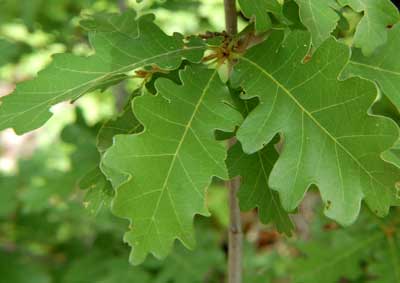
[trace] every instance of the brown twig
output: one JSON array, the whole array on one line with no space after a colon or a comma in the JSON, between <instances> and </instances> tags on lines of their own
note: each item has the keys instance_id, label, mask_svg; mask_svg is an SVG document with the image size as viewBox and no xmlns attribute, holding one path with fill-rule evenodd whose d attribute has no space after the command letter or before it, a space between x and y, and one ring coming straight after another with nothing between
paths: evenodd
<instances>
[{"instance_id":1,"label":"brown twig","mask_svg":"<svg viewBox=\"0 0 400 283\"><path fill-rule=\"evenodd\" d=\"M240 210L237 198L237 192L240 186L240 178L235 178L227 182L227 186L229 190L229 207L230 225L228 233L229 240L228 249L228 283L242 283L242 245L243 239ZM236 5L235 0L224 0L226 31L230 36L237 34L237 22ZM229 139L229 148L236 143L236 138Z\"/></svg>"}]
</instances>

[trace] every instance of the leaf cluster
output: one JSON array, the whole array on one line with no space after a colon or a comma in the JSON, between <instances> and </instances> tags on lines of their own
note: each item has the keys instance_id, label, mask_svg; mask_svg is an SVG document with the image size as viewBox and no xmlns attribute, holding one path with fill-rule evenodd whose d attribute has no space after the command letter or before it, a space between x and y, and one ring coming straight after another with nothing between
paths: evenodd
<instances>
[{"instance_id":1,"label":"leaf cluster","mask_svg":"<svg viewBox=\"0 0 400 283\"><path fill-rule=\"evenodd\" d=\"M76 101L89 92L104 90L115 84L134 78L142 81L121 113L103 125L87 131L87 125L66 129L63 138L77 147L71 161L89 174L79 177L81 187L88 190L88 198L94 212L105 203L111 203L111 210L117 216L131 222L123 240L132 247L131 262L137 264L144 262L149 253L161 258L167 257L177 238L186 248L195 249L194 215L208 216L207 190L215 177L226 181L235 176L241 176L240 204L243 211L257 207L262 223L274 222L280 231L290 234L293 227L288 213L294 213L311 186L318 188L323 202L325 215L346 226L356 221L363 202L378 216L387 216L391 206L399 206L398 179L400 174L397 144L399 130L396 119L377 108L377 101L387 99L398 115L399 63L395 53L399 47L399 10L389 1L301 0L289 1L262 0L252 1L240 0L242 14L251 22L237 36L231 36L222 31L186 36L179 34L168 35L157 26L152 15L137 15L133 10L120 14L96 14L80 22L88 32L93 53L87 57L70 54L56 54L49 66L34 79L19 84L13 94L3 98L0 110L0 129L12 128L20 135L42 126L52 115L49 108L64 101ZM87 145L88 135L97 137L97 152L93 144ZM237 144L228 150L226 139L237 138ZM332 282L339 279L332 274Z\"/></svg>"}]
</instances>

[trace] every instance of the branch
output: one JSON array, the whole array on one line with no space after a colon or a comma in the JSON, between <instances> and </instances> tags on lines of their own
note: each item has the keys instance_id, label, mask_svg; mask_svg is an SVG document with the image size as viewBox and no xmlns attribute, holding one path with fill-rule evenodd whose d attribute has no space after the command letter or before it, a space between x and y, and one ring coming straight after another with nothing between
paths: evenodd
<instances>
[{"instance_id":1,"label":"branch","mask_svg":"<svg viewBox=\"0 0 400 283\"><path fill-rule=\"evenodd\" d=\"M240 210L237 197L237 193L239 189L240 185L240 179L237 177L227 182L227 186L229 190L229 216L230 222L228 234L229 235L228 254L228 283L242 283L242 248L243 236L241 222L241 217ZM232 146L236 141L234 138L229 141L229 145Z\"/></svg>"},{"instance_id":2,"label":"branch","mask_svg":"<svg viewBox=\"0 0 400 283\"><path fill-rule=\"evenodd\" d=\"M237 193L240 186L240 179L237 177L227 182L227 186L229 190L229 207L230 225L228 233L229 240L228 253L228 283L242 283L242 247L243 237L241 223L241 215L237 197ZM225 18L226 30L229 35L233 35L237 34L237 27L236 0L224 0ZM236 138L229 139L229 147L236 143Z\"/></svg>"},{"instance_id":3,"label":"branch","mask_svg":"<svg viewBox=\"0 0 400 283\"><path fill-rule=\"evenodd\" d=\"M230 35L235 35L237 32L237 21L236 4L235 0L224 0L225 20L225 24L227 33Z\"/></svg>"}]
</instances>

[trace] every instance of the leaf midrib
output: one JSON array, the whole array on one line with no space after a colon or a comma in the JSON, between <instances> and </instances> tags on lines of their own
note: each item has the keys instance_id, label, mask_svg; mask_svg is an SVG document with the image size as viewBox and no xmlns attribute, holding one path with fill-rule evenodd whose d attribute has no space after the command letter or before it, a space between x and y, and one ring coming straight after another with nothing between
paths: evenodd
<instances>
[{"instance_id":1,"label":"leaf midrib","mask_svg":"<svg viewBox=\"0 0 400 283\"><path fill-rule=\"evenodd\" d=\"M14 114L10 114L11 117L0 122L0 125L3 125L7 123L11 120L28 112L36 108L38 108L50 102L50 105L54 101L78 89L87 86L89 87L77 94L77 98L86 92L97 82L117 74L121 73L121 74L129 70L136 69L144 65L149 61L153 60L181 52L189 50L205 49L203 46L196 46L194 47L185 47L153 56L132 64L127 66L122 67L114 71L108 73L95 79L91 80L79 85L72 88L64 91L60 94L56 96L42 102L22 111L18 112ZM58 93L56 91L49 93ZM2 114L0 117L5 117ZM19 90L17 88L16 92ZM24 93L23 91L20 93Z\"/></svg>"},{"instance_id":2,"label":"leaf midrib","mask_svg":"<svg viewBox=\"0 0 400 283\"><path fill-rule=\"evenodd\" d=\"M204 98L207 94L207 93L212 81L213 81L217 71L215 70L210 77L209 81L208 81L203 90L201 95L198 100L196 104L192 114L188 121L181 138L178 144L175 153L171 156L173 156L163 184L160 193L159 197L157 200L156 206L150 219L151 223L149 225L146 234L146 238L149 233L152 224L155 224L155 216L158 211L161 200L164 192L168 190L168 186L167 186L170 176L175 165L176 160L178 160L180 150L185 140L186 136L191 129L191 126L200 107L203 102ZM183 231L181 223L174 206L172 205L174 209L175 215L181 228L181 231ZM173 199L170 198L171 204Z\"/></svg>"},{"instance_id":3,"label":"leaf midrib","mask_svg":"<svg viewBox=\"0 0 400 283\"><path fill-rule=\"evenodd\" d=\"M273 76L258 64L250 59L242 56L241 60L245 61L252 65L258 69L271 80L287 94L300 109L304 113L326 134L330 137L335 144L336 144L357 163L357 164L370 178L383 186L387 189L387 186L383 184L372 175L360 162L356 157L351 154L348 149L337 140L326 128L322 126L314 116L296 99L292 93Z\"/></svg>"}]
</instances>

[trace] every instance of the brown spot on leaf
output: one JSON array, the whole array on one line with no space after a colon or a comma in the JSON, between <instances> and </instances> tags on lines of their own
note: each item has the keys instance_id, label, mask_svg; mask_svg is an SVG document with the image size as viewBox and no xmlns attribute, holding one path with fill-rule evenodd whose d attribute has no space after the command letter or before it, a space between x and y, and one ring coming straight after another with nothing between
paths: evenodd
<instances>
[{"instance_id":1,"label":"brown spot on leaf","mask_svg":"<svg viewBox=\"0 0 400 283\"><path fill-rule=\"evenodd\" d=\"M308 54L304 57L303 62L304 64L308 63L312 58L311 54Z\"/></svg>"},{"instance_id":2,"label":"brown spot on leaf","mask_svg":"<svg viewBox=\"0 0 400 283\"><path fill-rule=\"evenodd\" d=\"M326 205L327 206L325 206L327 210L330 209L330 208L332 204L333 203L329 200L327 200Z\"/></svg>"}]
</instances>

